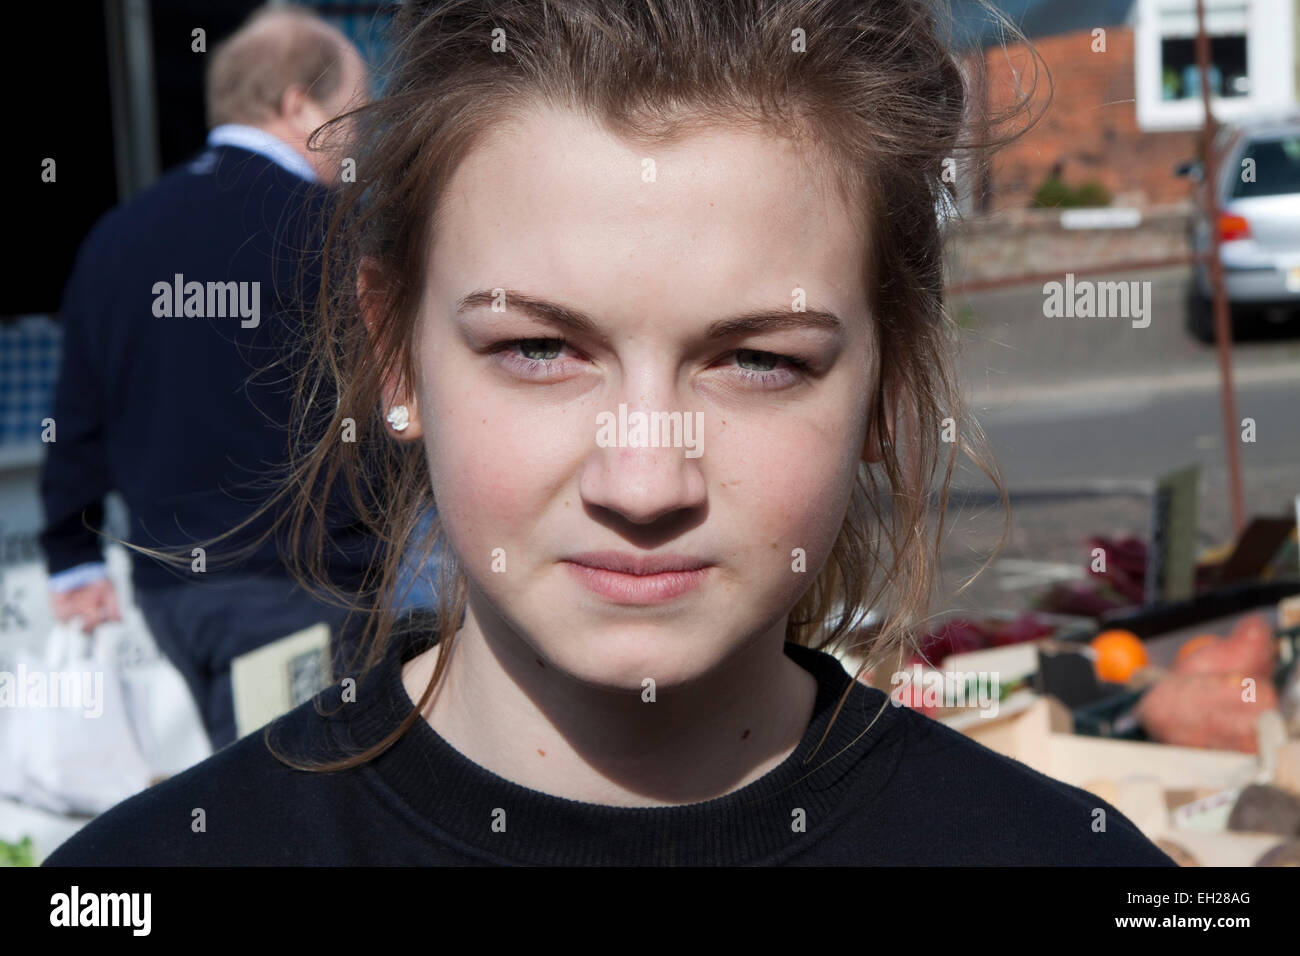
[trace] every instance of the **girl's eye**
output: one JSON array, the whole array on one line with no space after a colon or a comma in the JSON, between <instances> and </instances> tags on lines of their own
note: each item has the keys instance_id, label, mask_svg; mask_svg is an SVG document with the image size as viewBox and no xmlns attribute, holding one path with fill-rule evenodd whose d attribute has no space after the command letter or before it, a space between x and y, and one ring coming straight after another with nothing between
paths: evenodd
<instances>
[{"instance_id":1,"label":"girl's eye","mask_svg":"<svg viewBox=\"0 0 1300 956\"><path fill-rule=\"evenodd\" d=\"M503 341L493 346L492 351L500 356L499 360L507 369L526 377L542 378L555 373L562 368L562 363L557 361L568 343L562 338L531 338Z\"/></svg>"},{"instance_id":2,"label":"girl's eye","mask_svg":"<svg viewBox=\"0 0 1300 956\"><path fill-rule=\"evenodd\" d=\"M790 356L750 349L740 349L735 352L736 366L741 380L768 387L780 387L793 384L810 368L806 361ZM780 363L784 363L784 368L777 367Z\"/></svg>"},{"instance_id":3,"label":"girl's eye","mask_svg":"<svg viewBox=\"0 0 1300 956\"><path fill-rule=\"evenodd\" d=\"M537 379L554 376L563 372L564 366L559 360L568 344L563 338L530 338L501 341L490 350L499 356L499 361L509 370L522 376ZM781 354L749 349L740 349L733 353L735 364L722 366L736 369L735 374L743 381L767 388L781 388L797 383L810 366L805 360Z\"/></svg>"},{"instance_id":4,"label":"girl's eye","mask_svg":"<svg viewBox=\"0 0 1300 956\"><path fill-rule=\"evenodd\" d=\"M557 339L529 339L518 341L524 356L530 360L539 361L547 361L556 358L564 345L564 341Z\"/></svg>"}]
</instances>

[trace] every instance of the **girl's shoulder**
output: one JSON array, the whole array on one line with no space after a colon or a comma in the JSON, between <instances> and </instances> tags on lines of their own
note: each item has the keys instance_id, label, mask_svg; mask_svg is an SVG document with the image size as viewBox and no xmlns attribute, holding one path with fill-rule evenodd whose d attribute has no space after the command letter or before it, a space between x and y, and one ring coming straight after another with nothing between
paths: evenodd
<instances>
[{"instance_id":1,"label":"girl's shoulder","mask_svg":"<svg viewBox=\"0 0 1300 956\"><path fill-rule=\"evenodd\" d=\"M987 747L958 730L910 708L885 705L893 717L890 732L882 737L883 748L875 758L888 769L884 774L865 774L869 787L859 793L857 820L871 820L873 830L908 834L884 849L893 863L935 865L1177 865L1116 808L1090 792L1051 777ZM884 693L868 689L870 701L884 701Z\"/></svg>"}]
</instances>

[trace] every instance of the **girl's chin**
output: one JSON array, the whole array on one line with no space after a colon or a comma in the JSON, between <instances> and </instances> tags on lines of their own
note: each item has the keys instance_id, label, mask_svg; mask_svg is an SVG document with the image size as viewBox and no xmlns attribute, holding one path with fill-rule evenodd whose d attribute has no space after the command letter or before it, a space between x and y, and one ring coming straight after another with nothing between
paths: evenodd
<instances>
[{"instance_id":1,"label":"girl's chin","mask_svg":"<svg viewBox=\"0 0 1300 956\"><path fill-rule=\"evenodd\" d=\"M724 649L710 647L703 637L695 637L670 626L651 627L641 626L633 628L602 628L583 633L570 632L557 636L557 646L546 648L547 666L556 666L580 682L598 687L641 693L648 690L650 680L656 689L678 685L702 676L724 655Z\"/></svg>"}]
</instances>

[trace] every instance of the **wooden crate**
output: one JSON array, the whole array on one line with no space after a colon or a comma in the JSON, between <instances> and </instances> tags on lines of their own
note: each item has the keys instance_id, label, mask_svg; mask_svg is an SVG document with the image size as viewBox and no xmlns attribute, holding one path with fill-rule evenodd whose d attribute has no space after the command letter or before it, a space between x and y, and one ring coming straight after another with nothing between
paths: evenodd
<instances>
[{"instance_id":1,"label":"wooden crate","mask_svg":"<svg viewBox=\"0 0 1300 956\"><path fill-rule=\"evenodd\" d=\"M990 720L962 720L956 725L965 734L990 749L1014 758L1046 775L1094 793L1124 814L1153 841L1171 841L1191 853L1202 866L1251 866L1265 851L1287 840L1284 836L1176 826L1173 809L1218 794L1229 800L1232 791L1254 782L1269 782L1269 761L1252 754L1075 735L1071 731L1071 712L1053 698L1039 697L1021 710Z\"/></svg>"}]
</instances>

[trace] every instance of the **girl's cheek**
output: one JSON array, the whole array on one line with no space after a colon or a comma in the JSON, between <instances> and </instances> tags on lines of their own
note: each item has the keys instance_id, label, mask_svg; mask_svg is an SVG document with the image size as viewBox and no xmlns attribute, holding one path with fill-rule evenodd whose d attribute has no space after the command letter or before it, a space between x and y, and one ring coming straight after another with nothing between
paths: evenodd
<instances>
[{"instance_id":1,"label":"girl's cheek","mask_svg":"<svg viewBox=\"0 0 1300 956\"><path fill-rule=\"evenodd\" d=\"M459 534L476 540L465 542L474 549L507 547L522 528L535 526L545 507L544 497L557 480L558 454L554 444L544 440L544 432L501 412L495 413L476 403L460 407L444 406L450 414L440 415L433 431L426 434L427 452L435 477L434 492L446 523L454 524Z\"/></svg>"},{"instance_id":2,"label":"girl's cheek","mask_svg":"<svg viewBox=\"0 0 1300 956\"><path fill-rule=\"evenodd\" d=\"M820 429L805 427L768 428L746 440L738 433L732 438L747 449L726 472L741 480L734 484L742 500L748 499L763 518L755 526L756 532L773 540L777 535L807 538L839 527L842 517L835 514L835 508L851 491L846 478L857 471L845 457L851 455L843 437L823 433ZM743 493L747 484L753 491L749 497ZM813 547L811 539L804 547Z\"/></svg>"}]
</instances>

